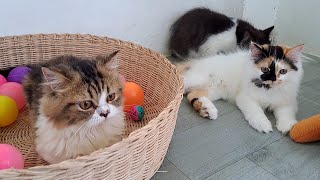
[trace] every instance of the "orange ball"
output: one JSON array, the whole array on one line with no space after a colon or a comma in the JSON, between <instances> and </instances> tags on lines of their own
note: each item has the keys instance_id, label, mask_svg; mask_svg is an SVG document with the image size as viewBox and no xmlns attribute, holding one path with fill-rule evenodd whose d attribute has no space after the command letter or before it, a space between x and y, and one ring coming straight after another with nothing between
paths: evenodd
<instances>
[{"instance_id":1,"label":"orange ball","mask_svg":"<svg viewBox=\"0 0 320 180\"><path fill-rule=\"evenodd\" d=\"M133 82L125 82L124 95L124 110L127 112L129 112L133 106L138 105L142 106L144 101L144 93L141 87L137 84Z\"/></svg>"}]
</instances>

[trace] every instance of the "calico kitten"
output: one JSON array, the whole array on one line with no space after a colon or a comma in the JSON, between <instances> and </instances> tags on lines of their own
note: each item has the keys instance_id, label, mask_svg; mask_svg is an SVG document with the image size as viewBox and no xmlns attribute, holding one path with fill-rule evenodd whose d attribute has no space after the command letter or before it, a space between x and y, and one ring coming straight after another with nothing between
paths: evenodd
<instances>
[{"instance_id":1,"label":"calico kitten","mask_svg":"<svg viewBox=\"0 0 320 180\"><path fill-rule=\"evenodd\" d=\"M250 50L240 50L236 52L228 54L221 54L188 62L178 65L178 70L183 73L185 88L185 92L187 92L187 98L195 110L202 116L211 119L216 119L218 115L218 111L212 101L220 99L228 100L235 102L244 115L245 118L253 128L261 132L267 133L272 131L272 126L264 112L265 108L273 111L277 121L276 128L283 133L287 133L296 122L295 114L297 110L297 95L303 74L301 55L303 49L303 45L299 45L291 48L282 46L259 45L251 42Z\"/></svg>"},{"instance_id":2,"label":"calico kitten","mask_svg":"<svg viewBox=\"0 0 320 180\"><path fill-rule=\"evenodd\" d=\"M274 26L268 28L264 30L257 29L244 20L231 18L219 13L206 8L196 8L189 11L178 19L171 27L171 35L169 41L169 49L171 52L173 57L180 57L184 58L189 57L193 57L193 58L212 55L222 52L226 53L235 50L240 47L248 49L251 41L253 41L259 44L270 44L270 34L274 27Z\"/></svg>"},{"instance_id":3,"label":"calico kitten","mask_svg":"<svg viewBox=\"0 0 320 180\"><path fill-rule=\"evenodd\" d=\"M124 84L116 70L117 59L115 58L117 51L108 56L99 56L94 59L83 59L73 56L59 56L47 62L30 66L32 70L23 82L27 99L31 114L34 120L33 124L36 131L36 150L43 159L50 163L56 163L83 155L87 155L98 149L107 147L121 140L125 125L123 107L123 98L122 93Z\"/></svg>"}]
</instances>

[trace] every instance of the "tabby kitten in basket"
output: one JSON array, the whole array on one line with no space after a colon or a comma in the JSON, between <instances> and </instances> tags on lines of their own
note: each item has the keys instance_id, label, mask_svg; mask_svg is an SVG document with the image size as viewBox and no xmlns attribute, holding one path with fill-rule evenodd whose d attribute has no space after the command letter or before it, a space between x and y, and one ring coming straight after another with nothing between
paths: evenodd
<instances>
[{"instance_id":1,"label":"tabby kitten in basket","mask_svg":"<svg viewBox=\"0 0 320 180\"><path fill-rule=\"evenodd\" d=\"M123 109L123 98L122 94L124 83L117 71L117 61L115 57L118 52L115 52L107 56L99 56L94 59L83 59L73 56L59 56L47 62L30 66L32 70L26 78L24 82L25 92L30 110L34 120L33 124L36 132L36 150L43 159L50 163L58 163L65 160L75 158L82 155L87 155L98 149L110 146L122 139L122 134L125 128L124 114Z\"/></svg>"},{"instance_id":2,"label":"tabby kitten in basket","mask_svg":"<svg viewBox=\"0 0 320 180\"><path fill-rule=\"evenodd\" d=\"M295 114L297 110L297 95L303 74L302 62L300 57L304 46L300 45L293 47L262 45L251 43L250 50L241 50L237 52L228 54L222 54L183 63L178 66L179 71L183 73L184 78L185 90L188 100L196 111L202 116L211 119L216 119L218 115L218 111L212 101L220 99L230 100L231 102L235 102L251 126L258 131L267 133L272 131L272 126L264 112L265 108L271 110L274 114L277 121L276 125L277 129L283 133L287 133L296 122Z\"/></svg>"},{"instance_id":3,"label":"tabby kitten in basket","mask_svg":"<svg viewBox=\"0 0 320 180\"><path fill-rule=\"evenodd\" d=\"M274 27L274 25L266 29L262 30L256 28L248 22L244 21L244 20L232 18L220 13L211 10L207 8L196 8L186 12L182 17L178 18L171 28L171 35L169 41L169 49L174 57L184 58L188 57L195 58L213 55L221 52L226 53L236 50L238 48L243 48L248 49L251 41L261 44L270 44L270 34Z\"/></svg>"}]
</instances>

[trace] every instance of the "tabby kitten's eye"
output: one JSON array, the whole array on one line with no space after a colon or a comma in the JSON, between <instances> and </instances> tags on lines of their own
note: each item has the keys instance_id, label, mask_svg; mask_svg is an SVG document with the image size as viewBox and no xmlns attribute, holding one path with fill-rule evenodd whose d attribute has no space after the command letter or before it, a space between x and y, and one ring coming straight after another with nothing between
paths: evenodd
<instances>
[{"instance_id":1,"label":"tabby kitten's eye","mask_svg":"<svg viewBox=\"0 0 320 180\"><path fill-rule=\"evenodd\" d=\"M262 67L261 70L263 73L268 73L270 69L265 67Z\"/></svg>"},{"instance_id":2,"label":"tabby kitten's eye","mask_svg":"<svg viewBox=\"0 0 320 180\"><path fill-rule=\"evenodd\" d=\"M282 69L278 72L281 74L286 74L287 72L287 70L286 69Z\"/></svg>"},{"instance_id":3,"label":"tabby kitten's eye","mask_svg":"<svg viewBox=\"0 0 320 180\"><path fill-rule=\"evenodd\" d=\"M107 101L109 102L114 100L116 96L115 93L112 93L107 96Z\"/></svg>"},{"instance_id":4,"label":"tabby kitten's eye","mask_svg":"<svg viewBox=\"0 0 320 180\"><path fill-rule=\"evenodd\" d=\"M93 102L89 100L85 100L87 101L83 101L79 103L79 107L84 110L87 110L91 108L92 106L93 108Z\"/></svg>"}]
</instances>

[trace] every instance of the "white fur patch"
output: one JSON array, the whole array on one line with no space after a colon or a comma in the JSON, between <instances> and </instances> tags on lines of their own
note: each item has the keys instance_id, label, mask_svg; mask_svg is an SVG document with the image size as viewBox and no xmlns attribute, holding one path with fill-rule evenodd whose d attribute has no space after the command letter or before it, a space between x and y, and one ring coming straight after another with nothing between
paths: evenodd
<instances>
[{"instance_id":1,"label":"white fur patch","mask_svg":"<svg viewBox=\"0 0 320 180\"><path fill-rule=\"evenodd\" d=\"M217 119L218 115L218 111L215 106L208 98L205 97L201 97L197 100L202 103L202 104L201 108L199 112L202 117L208 117L210 119Z\"/></svg>"},{"instance_id":2,"label":"white fur patch","mask_svg":"<svg viewBox=\"0 0 320 180\"><path fill-rule=\"evenodd\" d=\"M37 120L36 125L37 128L36 133L36 150L45 160L51 164L60 162L68 159L75 158L82 155L87 155L99 149L107 147L121 140L123 131L125 127L124 114L121 107L118 108L110 106L110 113L107 118L100 117L97 112L96 112L88 122L80 125L72 125L62 129L56 129L51 121L43 113L43 111L40 107L40 114ZM106 100L106 96L104 93L101 98ZM100 102L101 104L105 104Z\"/></svg>"},{"instance_id":3,"label":"white fur patch","mask_svg":"<svg viewBox=\"0 0 320 180\"><path fill-rule=\"evenodd\" d=\"M235 25L229 29L225 31L218 34L212 35L200 46L198 52L193 51L195 50L190 50L189 55L191 58L195 58L209 56L216 54L220 52L224 52L226 53L235 51L237 47L236 28L236 23L235 21Z\"/></svg>"}]
</instances>

